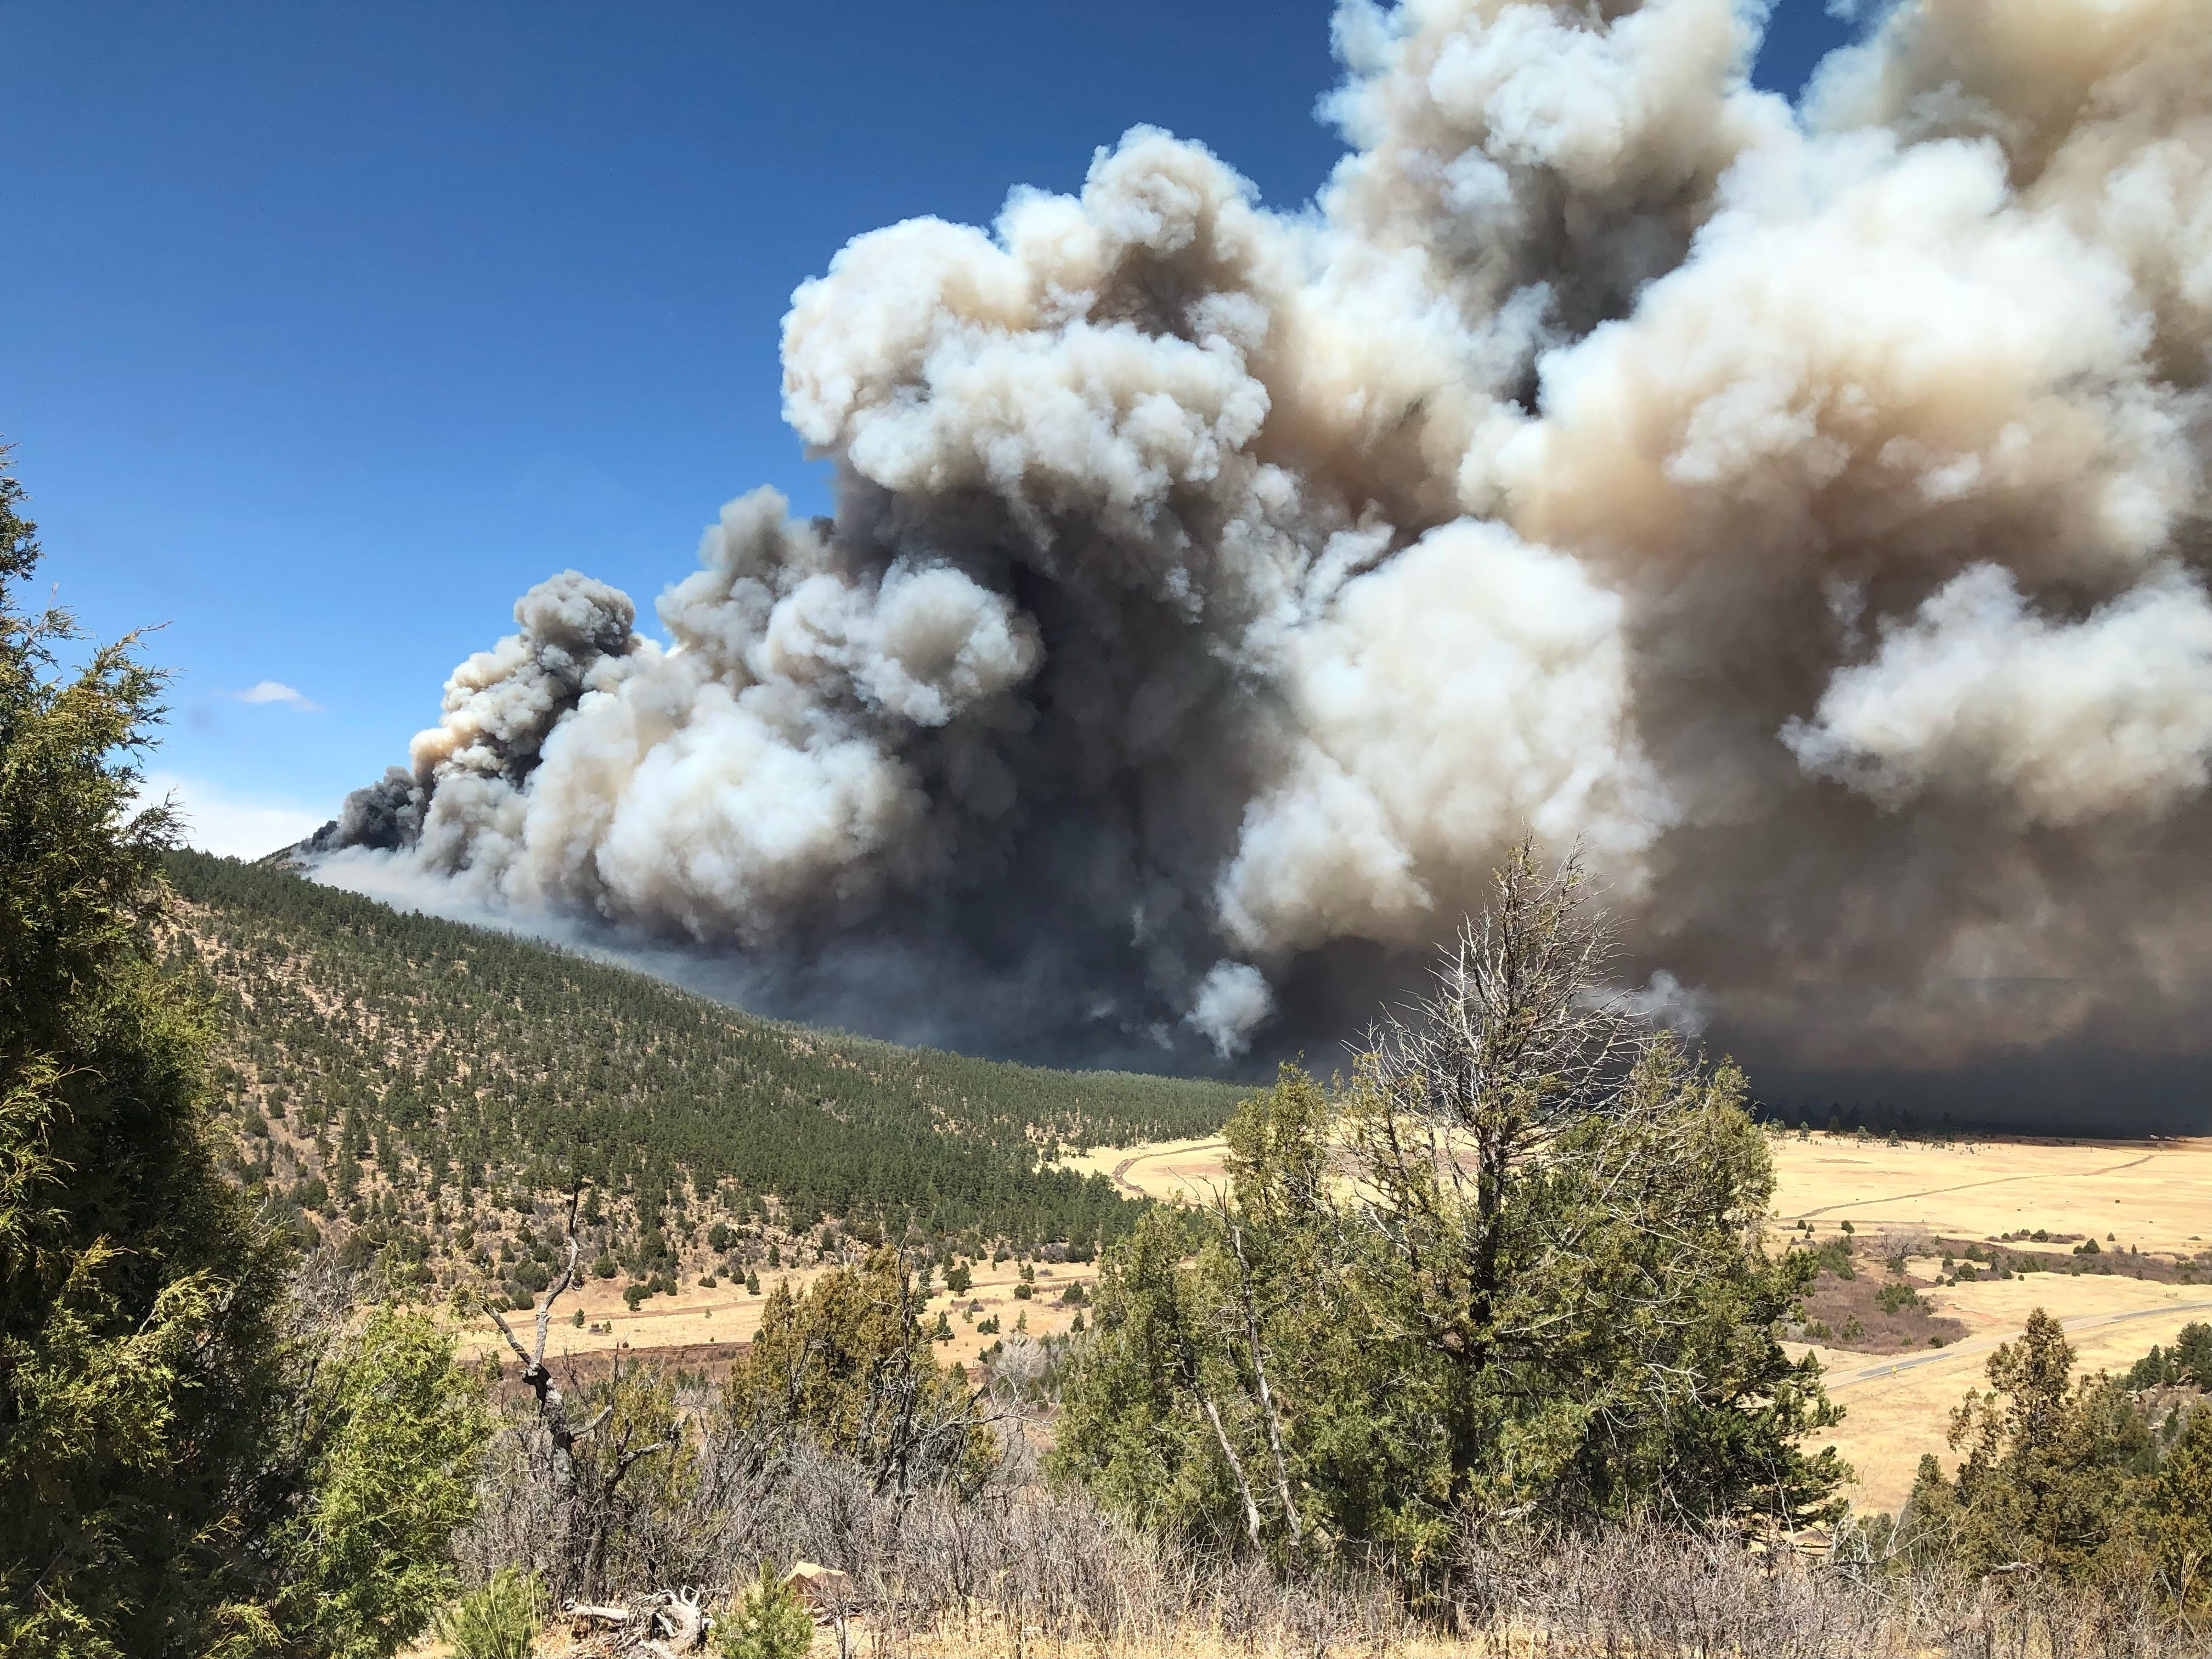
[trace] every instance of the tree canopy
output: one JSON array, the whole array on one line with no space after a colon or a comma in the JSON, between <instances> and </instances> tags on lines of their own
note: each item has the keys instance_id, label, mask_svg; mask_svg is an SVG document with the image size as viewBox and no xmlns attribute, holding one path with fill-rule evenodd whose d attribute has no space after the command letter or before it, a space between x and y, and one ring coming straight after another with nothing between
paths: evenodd
<instances>
[{"instance_id":1,"label":"tree canopy","mask_svg":"<svg viewBox=\"0 0 2212 1659\"><path fill-rule=\"evenodd\" d=\"M1491 914L1445 957L1428 999L1378 1029L1346 1088L1330 1092L1294 1068L1231 1121L1230 1185L1209 1212L1152 1215L1106 1265L1093 1334L1071 1377L1056 1464L1137 1519L1282 1552L1378 1547L1414 1567L1439 1556L1455 1529L1511 1521L1582 1525L1650 1508L1690 1517L1747 1516L1781 1530L1836 1514L1837 1456L1800 1449L1798 1437L1835 1420L1810 1361L1790 1361L1773 1334L1808 1276L1805 1262L1767 1255L1759 1238L1773 1177L1735 1069L1698 1063L1669 1036L1631 1018L1603 994L1607 936L1573 867L1547 872L1524 848L1500 874Z\"/></svg>"},{"instance_id":2,"label":"tree canopy","mask_svg":"<svg viewBox=\"0 0 2212 1659\"><path fill-rule=\"evenodd\" d=\"M1954 1560L1977 1573L2021 1564L2075 1583L2101 1577L2154 1581L2168 1598L2186 1607L2212 1604L2212 1407L2201 1396L2179 1401L2154 1422L2123 1384L2105 1373L2075 1377L2075 1354L2057 1318L2038 1307L2018 1340L2000 1346L1985 1364L1990 1389L1968 1394L1954 1413L1948 1441L1961 1460L1948 1476L1934 1454L1924 1455L1897 1530L1907 1551ZM2149 1386L2171 1385L2155 1349L2137 1369L2159 1373ZM2184 1331L2184 1350L2201 1351L2209 1333L2199 1325Z\"/></svg>"},{"instance_id":3,"label":"tree canopy","mask_svg":"<svg viewBox=\"0 0 2212 1659\"><path fill-rule=\"evenodd\" d=\"M25 1652L149 1655L210 1638L242 1593L233 1547L248 1474L263 1461L270 1414L256 1407L277 1389L283 1259L219 1175L200 1138L204 1022L155 963L151 929L161 907L161 860L175 828L165 806L135 807L140 750L158 714L162 681L128 640L90 649L73 669L60 659L81 638L66 613L18 607L39 551L15 478L0 470L0 1645Z\"/></svg>"}]
</instances>

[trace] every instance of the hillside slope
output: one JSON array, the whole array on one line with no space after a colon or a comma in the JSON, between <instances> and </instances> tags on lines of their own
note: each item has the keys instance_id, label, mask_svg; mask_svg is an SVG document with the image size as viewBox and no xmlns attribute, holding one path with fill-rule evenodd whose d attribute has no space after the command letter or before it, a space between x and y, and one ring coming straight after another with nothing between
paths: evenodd
<instances>
[{"instance_id":1,"label":"hillside slope","mask_svg":"<svg viewBox=\"0 0 2212 1659\"><path fill-rule=\"evenodd\" d=\"M1206 1131L1223 1122L1241 1091L1231 1085L1119 1073L1070 1073L986 1061L769 1023L633 972L509 936L403 912L270 868L181 853L169 865L181 903L167 947L198 975L218 1016L216 1094L235 1141L237 1168L282 1201L365 1237L431 1280L507 1268L512 1286L528 1289L557 1194L580 1176L599 1193L592 1211L603 1270L656 1279L693 1267L702 1239L734 1236L716 1255L736 1272L773 1246L819 1248L825 1219L861 1240L888 1235L1027 1252L1056 1241L1080 1247L1126 1229L1136 1209L1104 1180L1053 1166L1060 1145L1116 1143ZM526 1218L501 1264L489 1240L506 1211Z\"/></svg>"}]
</instances>

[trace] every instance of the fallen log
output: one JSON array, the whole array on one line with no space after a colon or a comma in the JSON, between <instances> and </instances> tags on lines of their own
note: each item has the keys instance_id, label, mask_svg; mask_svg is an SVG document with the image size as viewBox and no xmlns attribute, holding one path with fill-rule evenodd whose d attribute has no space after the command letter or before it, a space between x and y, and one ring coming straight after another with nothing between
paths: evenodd
<instances>
[{"instance_id":1,"label":"fallen log","mask_svg":"<svg viewBox=\"0 0 2212 1659\"><path fill-rule=\"evenodd\" d=\"M572 1619L616 1624L626 1624L634 1617L629 1607L583 1604L569 1601L563 1604L562 1615Z\"/></svg>"}]
</instances>

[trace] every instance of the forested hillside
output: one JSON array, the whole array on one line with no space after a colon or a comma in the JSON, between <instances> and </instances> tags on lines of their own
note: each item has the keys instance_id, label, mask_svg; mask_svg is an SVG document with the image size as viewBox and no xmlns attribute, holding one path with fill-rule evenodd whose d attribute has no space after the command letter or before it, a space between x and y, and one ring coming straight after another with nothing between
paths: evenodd
<instances>
[{"instance_id":1,"label":"forested hillside","mask_svg":"<svg viewBox=\"0 0 2212 1659\"><path fill-rule=\"evenodd\" d=\"M422 1278L446 1279L500 1266L514 1290L543 1282L544 1229L521 1224L513 1242L499 1237L501 1209L546 1218L556 1194L584 1178L602 1272L669 1278L708 1247L736 1270L775 1245L821 1247L828 1223L865 1242L887 1233L984 1249L998 1240L1022 1251L1062 1242L1078 1251L1127 1231L1136 1210L1103 1180L1051 1167L1056 1147L1206 1132L1224 1121L1240 1092L1231 1085L1118 1073L1072 1073L990 1062L787 1026L754 1018L639 974L509 936L391 908L270 868L179 852L168 863L180 904L166 948L195 971L218 1014L216 1080L242 1173L316 1224L338 1218Z\"/></svg>"}]
</instances>

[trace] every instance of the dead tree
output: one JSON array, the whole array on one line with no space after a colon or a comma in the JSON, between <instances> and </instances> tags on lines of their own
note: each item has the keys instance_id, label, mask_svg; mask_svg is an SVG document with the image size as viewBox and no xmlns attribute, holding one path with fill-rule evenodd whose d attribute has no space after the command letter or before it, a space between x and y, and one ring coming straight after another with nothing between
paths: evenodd
<instances>
[{"instance_id":1,"label":"dead tree","mask_svg":"<svg viewBox=\"0 0 2212 1659\"><path fill-rule=\"evenodd\" d=\"M580 1426L571 1421L565 1396L544 1361L554 1304L574 1285L580 1251L575 1226L581 1186L571 1192L566 1220L566 1258L563 1267L537 1302L532 1345L526 1349L501 1310L485 1304L507 1343L523 1365L522 1381L531 1389L550 1441L555 1486L562 1534L556 1541L562 1559L580 1571L586 1594L595 1590L604 1553L603 1526L597 1522L584 1529L583 1549L577 1549L577 1517L582 1495L575 1455L577 1446L604 1426L614 1413L613 1404L606 1404ZM622 1447L608 1475L593 1495L593 1510L603 1510L622 1480L640 1460L672 1446L681 1420L659 1439L640 1448Z\"/></svg>"},{"instance_id":2,"label":"dead tree","mask_svg":"<svg viewBox=\"0 0 2212 1659\"><path fill-rule=\"evenodd\" d=\"M678 1659L701 1650L710 1621L704 1612L698 1592L688 1585L672 1591L659 1592L641 1599L635 1607L568 1602L563 1611L579 1632L598 1624L612 1627L607 1636L616 1653L641 1656L642 1659Z\"/></svg>"},{"instance_id":3,"label":"dead tree","mask_svg":"<svg viewBox=\"0 0 2212 1659\"><path fill-rule=\"evenodd\" d=\"M581 1189L571 1193L566 1226L566 1260L562 1270L541 1296L534 1313L534 1341L527 1350L517 1338L501 1310L485 1305L511 1350L523 1364L522 1380L532 1389L552 1441L556 1486L565 1499L574 1492L574 1449L576 1443L599 1428L612 1408L608 1407L580 1429L570 1425L563 1396L544 1362L553 1304L574 1284L580 1253L574 1223Z\"/></svg>"}]
</instances>

